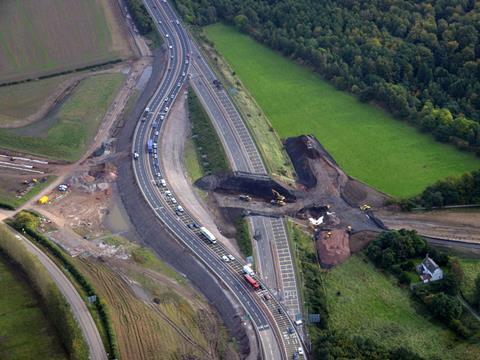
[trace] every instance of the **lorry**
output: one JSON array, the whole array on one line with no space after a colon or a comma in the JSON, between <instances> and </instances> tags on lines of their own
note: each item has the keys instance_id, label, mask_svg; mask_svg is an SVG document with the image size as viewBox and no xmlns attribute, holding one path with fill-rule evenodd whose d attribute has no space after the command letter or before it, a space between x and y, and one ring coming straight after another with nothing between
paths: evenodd
<instances>
[{"instance_id":1,"label":"lorry","mask_svg":"<svg viewBox=\"0 0 480 360\"><path fill-rule=\"evenodd\" d=\"M216 238L209 230L202 226L201 228L200 226L200 231L212 244L216 244L217 240Z\"/></svg>"},{"instance_id":2,"label":"lorry","mask_svg":"<svg viewBox=\"0 0 480 360\"><path fill-rule=\"evenodd\" d=\"M246 274L250 276L254 276L254 272L249 264L243 266L243 272Z\"/></svg>"},{"instance_id":3,"label":"lorry","mask_svg":"<svg viewBox=\"0 0 480 360\"><path fill-rule=\"evenodd\" d=\"M153 143L152 139L148 139L147 145L147 149L149 153L152 153L153 151Z\"/></svg>"},{"instance_id":4,"label":"lorry","mask_svg":"<svg viewBox=\"0 0 480 360\"><path fill-rule=\"evenodd\" d=\"M247 274L244 275L244 276L247 281L255 290L259 289L260 286L259 286L258 282L249 275Z\"/></svg>"}]
</instances>

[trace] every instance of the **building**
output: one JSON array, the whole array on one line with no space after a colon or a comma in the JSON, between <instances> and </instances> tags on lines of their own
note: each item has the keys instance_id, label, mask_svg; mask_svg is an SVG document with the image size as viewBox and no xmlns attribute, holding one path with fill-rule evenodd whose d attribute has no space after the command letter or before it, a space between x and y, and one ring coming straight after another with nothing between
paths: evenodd
<instances>
[{"instance_id":1,"label":"building","mask_svg":"<svg viewBox=\"0 0 480 360\"><path fill-rule=\"evenodd\" d=\"M426 282L441 280L443 277L443 272L441 268L435 263L433 259L429 258L428 253L424 260L416 268L418 272L423 283L428 283Z\"/></svg>"}]
</instances>

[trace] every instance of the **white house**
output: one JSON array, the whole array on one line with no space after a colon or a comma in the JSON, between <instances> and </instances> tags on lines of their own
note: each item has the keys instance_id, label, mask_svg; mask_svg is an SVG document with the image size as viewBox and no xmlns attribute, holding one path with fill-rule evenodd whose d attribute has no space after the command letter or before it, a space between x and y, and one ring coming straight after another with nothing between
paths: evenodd
<instances>
[{"instance_id":1,"label":"white house","mask_svg":"<svg viewBox=\"0 0 480 360\"><path fill-rule=\"evenodd\" d=\"M442 280L443 276L443 272L441 268L435 263L433 259L429 258L428 253L422 263L417 266L417 271L420 275L421 280L425 283L432 281Z\"/></svg>"}]
</instances>

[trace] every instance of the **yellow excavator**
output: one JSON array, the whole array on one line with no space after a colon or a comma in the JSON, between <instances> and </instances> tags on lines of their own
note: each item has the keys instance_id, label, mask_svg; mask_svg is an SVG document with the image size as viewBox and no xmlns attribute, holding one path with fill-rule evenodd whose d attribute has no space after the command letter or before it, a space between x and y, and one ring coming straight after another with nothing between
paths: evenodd
<instances>
[{"instance_id":1,"label":"yellow excavator","mask_svg":"<svg viewBox=\"0 0 480 360\"><path fill-rule=\"evenodd\" d=\"M273 201L272 199L272 204L278 205L279 206L283 206L286 204L285 201L285 196L282 195L277 191L273 189L272 188L272 193L274 197Z\"/></svg>"}]
</instances>

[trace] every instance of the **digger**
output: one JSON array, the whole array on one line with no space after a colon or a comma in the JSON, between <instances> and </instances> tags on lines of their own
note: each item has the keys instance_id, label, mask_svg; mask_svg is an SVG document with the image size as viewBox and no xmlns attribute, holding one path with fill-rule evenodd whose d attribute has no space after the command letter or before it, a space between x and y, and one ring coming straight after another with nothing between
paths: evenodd
<instances>
[{"instance_id":1,"label":"digger","mask_svg":"<svg viewBox=\"0 0 480 360\"><path fill-rule=\"evenodd\" d=\"M274 199L270 202L273 204L280 206L284 206L285 204L285 196L282 195L277 191L273 189L272 188L272 193L274 197Z\"/></svg>"}]
</instances>

